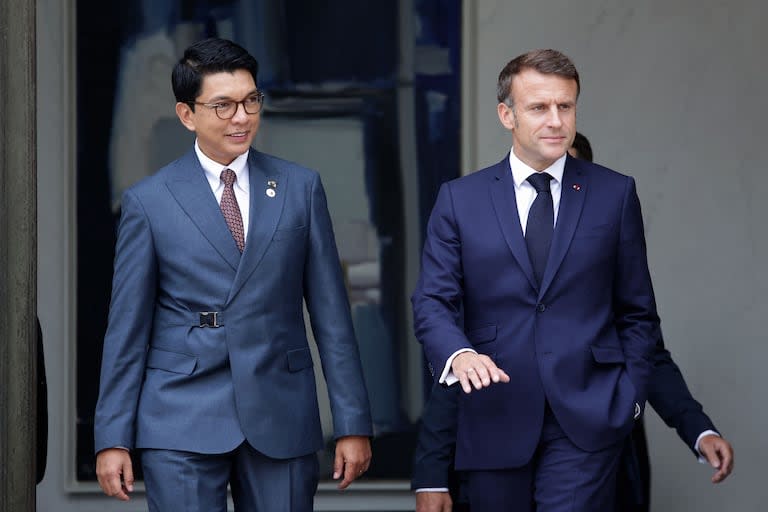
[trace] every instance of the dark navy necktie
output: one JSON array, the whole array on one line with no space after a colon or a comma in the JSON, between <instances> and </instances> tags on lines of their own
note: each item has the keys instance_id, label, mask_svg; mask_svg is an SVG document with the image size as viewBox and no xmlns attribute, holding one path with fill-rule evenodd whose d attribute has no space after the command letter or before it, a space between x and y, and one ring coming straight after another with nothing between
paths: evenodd
<instances>
[{"instance_id":1,"label":"dark navy necktie","mask_svg":"<svg viewBox=\"0 0 768 512\"><path fill-rule=\"evenodd\" d=\"M552 239L554 220L553 200L550 188L550 181L553 177L547 173L534 173L526 179L535 188L537 195L529 211L526 227L525 238L529 255L537 282L540 286L548 258Z\"/></svg>"}]
</instances>

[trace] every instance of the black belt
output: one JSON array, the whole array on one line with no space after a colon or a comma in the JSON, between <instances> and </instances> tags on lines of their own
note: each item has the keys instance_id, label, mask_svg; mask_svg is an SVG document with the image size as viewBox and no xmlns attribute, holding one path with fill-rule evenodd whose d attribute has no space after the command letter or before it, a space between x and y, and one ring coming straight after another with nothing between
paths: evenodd
<instances>
[{"instance_id":1,"label":"black belt","mask_svg":"<svg viewBox=\"0 0 768 512\"><path fill-rule=\"evenodd\" d=\"M223 320L221 312L213 311L207 311L203 312L198 313L199 320L198 327L204 328L205 327L217 328L223 326Z\"/></svg>"}]
</instances>

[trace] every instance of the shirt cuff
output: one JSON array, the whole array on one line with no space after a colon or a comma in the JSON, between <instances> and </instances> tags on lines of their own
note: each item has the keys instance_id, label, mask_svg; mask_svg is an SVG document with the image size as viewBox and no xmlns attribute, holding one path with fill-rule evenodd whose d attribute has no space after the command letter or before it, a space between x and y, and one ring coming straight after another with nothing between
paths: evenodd
<instances>
[{"instance_id":1,"label":"shirt cuff","mask_svg":"<svg viewBox=\"0 0 768 512\"><path fill-rule=\"evenodd\" d=\"M711 430L706 430L699 435L694 445L694 449L698 455L698 462L700 463L707 464L708 462L706 458L702 455L699 449L700 442L702 438L708 435L715 435L721 437L719 433L715 431Z\"/></svg>"},{"instance_id":2,"label":"shirt cuff","mask_svg":"<svg viewBox=\"0 0 768 512\"><path fill-rule=\"evenodd\" d=\"M420 488L415 490L415 493L430 492L445 492L445 493L449 492L449 488Z\"/></svg>"},{"instance_id":3,"label":"shirt cuff","mask_svg":"<svg viewBox=\"0 0 768 512\"><path fill-rule=\"evenodd\" d=\"M469 352L478 353L473 349L469 348L465 348L457 351L452 354L447 361L438 381L441 384L445 384L449 386L459 381L459 379L453 372L451 368L452 363L456 356L464 352Z\"/></svg>"}]
</instances>

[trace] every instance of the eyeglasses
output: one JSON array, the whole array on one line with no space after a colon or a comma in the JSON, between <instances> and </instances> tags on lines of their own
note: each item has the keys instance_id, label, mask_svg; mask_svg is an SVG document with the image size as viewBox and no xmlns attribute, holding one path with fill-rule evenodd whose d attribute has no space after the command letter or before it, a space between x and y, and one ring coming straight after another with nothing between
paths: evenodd
<instances>
[{"instance_id":1,"label":"eyeglasses","mask_svg":"<svg viewBox=\"0 0 768 512\"><path fill-rule=\"evenodd\" d=\"M227 120L233 118L237 111L240 104L242 104L245 112L252 115L260 112L262 108L264 100L264 94L260 91L240 101L231 101L227 100L211 103L205 103L193 101L188 103L191 105L200 105L215 110L216 116L223 120Z\"/></svg>"}]
</instances>

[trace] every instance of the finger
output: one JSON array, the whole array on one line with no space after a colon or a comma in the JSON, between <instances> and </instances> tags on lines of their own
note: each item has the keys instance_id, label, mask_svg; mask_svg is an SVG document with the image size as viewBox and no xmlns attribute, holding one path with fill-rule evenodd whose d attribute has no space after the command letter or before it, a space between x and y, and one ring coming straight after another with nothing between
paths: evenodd
<instances>
[{"instance_id":1,"label":"finger","mask_svg":"<svg viewBox=\"0 0 768 512\"><path fill-rule=\"evenodd\" d=\"M720 468L720 461L713 446L708 443L703 443L700 447L700 451L711 467L718 469Z\"/></svg>"},{"instance_id":2,"label":"finger","mask_svg":"<svg viewBox=\"0 0 768 512\"><path fill-rule=\"evenodd\" d=\"M101 490L108 496L115 497L122 500L128 499L122 489L119 465L109 464L104 464L97 470L97 476Z\"/></svg>"},{"instance_id":3,"label":"finger","mask_svg":"<svg viewBox=\"0 0 768 512\"><path fill-rule=\"evenodd\" d=\"M489 370L486 366L483 365L476 368L476 374L481 383L483 387L488 387L491 383L491 376Z\"/></svg>"},{"instance_id":4,"label":"finger","mask_svg":"<svg viewBox=\"0 0 768 512\"><path fill-rule=\"evenodd\" d=\"M466 375L468 379L474 387L475 389L480 390L483 386L482 381L479 376L476 370L472 367L466 370Z\"/></svg>"},{"instance_id":5,"label":"finger","mask_svg":"<svg viewBox=\"0 0 768 512\"><path fill-rule=\"evenodd\" d=\"M113 472L108 475L100 484L104 493L108 496L117 498L119 500L126 501L130 498L123 489L119 473Z\"/></svg>"},{"instance_id":6,"label":"finger","mask_svg":"<svg viewBox=\"0 0 768 512\"><path fill-rule=\"evenodd\" d=\"M343 480L339 483L338 488L341 490L346 489L362 472L360 466L354 464L348 463L345 464L344 476Z\"/></svg>"},{"instance_id":7,"label":"finger","mask_svg":"<svg viewBox=\"0 0 768 512\"><path fill-rule=\"evenodd\" d=\"M712 483L719 483L729 476L733 468L733 458L732 453L727 446L718 446L716 450L720 461L720 467L719 469L712 478Z\"/></svg>"},{"instance_id":8,"label":"finger","mask_svg":"<svg viewBox=\"0 0 768 512\"><path fill-rule=\"evenodd\" d=\"M332 478L335 480L340 478L343 472L344 468L344 460L343 455L338 449L336 453L333 466L333 473Z\"/></svg>"},{"instance_id":9,"label":"finger","mask_svg":"<svg viewBox=\"0 0 768 512\"><path fill-rule=\"evenodd\" d=\"M472 389L469 379L466 372L463 372L459 377L459 381L461 386L464 393L469 394L471 393Z\"/></svg>"},{"instance_id":10,"label":"finger","mask_svg":"<svg viewBox=\"0 0 768 512\"><path fill-rule=\"evenodd\" d=\"M495 363L490 357L486 356L481 356L480 359L488 373L490 381L495 383L502 382L509 382L509 376L501 369L497 367Z\"/></svg>"},{"instance_id":11,"label":"finger","mask_svg":"<svg viewBox=\"0 0 768 512\"><path fill-rule=\"evenodd\" d=\"M129 457L124 464L123 471L123 484L125 488L128 492L133 492L134 488L134 476L132 468L132 463Z\"/></svg>"}]
</instances>

